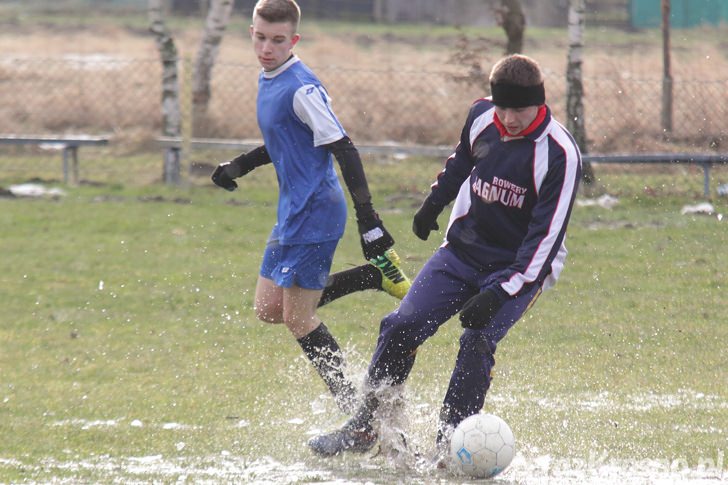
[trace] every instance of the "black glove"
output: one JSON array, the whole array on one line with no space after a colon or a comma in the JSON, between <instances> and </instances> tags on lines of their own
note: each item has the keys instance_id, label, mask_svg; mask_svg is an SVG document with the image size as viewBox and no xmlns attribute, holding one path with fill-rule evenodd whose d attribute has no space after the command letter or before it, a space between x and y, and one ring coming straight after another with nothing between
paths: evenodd
<instances>
[{"instance_id":1,"label":"black glove","mask_svg":"<svg viewBox=\"0 0 728 485\"><path fill-rule=\"evenodd\" d=\"M235 190L238 186L234 179L241 177L258 167L272 162L265 146L263 145L241 155L230 161L219 164L211 176L213 182L217 185L229 191Z\"/></svg>"},{"instance_id":2,"label":"black glove","mask_svg":"<svg viewBox=\"0 0 728 485\"><path fill-rule=\"evenodd\" d=\"M364 219L358 219L357 223L360 236L360 240L365 259L370 260L382 255L388 249L394 245L394 239L384 227L382 222L375 213Z\"/></svg>"},{"instance_id":3,"label":"black glove","mask_svg":"<svg viewBox=\"0 0 728 485\"><path fill-rule=\"evenodd\" d=\"M231 166L232 162L226 162L218 165L211 177L212 181L217 185L229 191L234 191L238 186L237 184L229 174L228 172Z\"/></svg>"},{"instance_id":4,"label":"black glove","mask_svg":"<svg viewBox=\"0 0 728 485\"><path fill-rule=\"evenodd\" d=\"M431 231L434 230L439 230L439 226L437 222L437 218L443 208L431 202L428 196L423 203L421 207L414 216L413 223L413 232L422 240L427 240Z\"/></svg>"},{"instance_id":5,"label":"black glove","mask_svg":"<svg viewBox=\"0 0 728 485\"><path fill-rule=\"evenodd\" d=\"M492 319L500 309L505 301L495 290L489 288L468 300L461 311L459 316L462 328L479 329L484 328L491 323Z\"/></svg>"}]
</instances>

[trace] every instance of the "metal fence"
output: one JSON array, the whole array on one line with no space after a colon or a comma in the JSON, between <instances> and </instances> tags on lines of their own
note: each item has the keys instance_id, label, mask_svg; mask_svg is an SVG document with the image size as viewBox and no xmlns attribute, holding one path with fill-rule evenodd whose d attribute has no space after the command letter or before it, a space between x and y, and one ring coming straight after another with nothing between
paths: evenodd
<instances>
[{"instance_id":1,"label":"metal fence","mask_svg":"<svg viewBox=\"0 0 728 485\"><path fill-rule=\"evenodd\" d=\"M17 57L0 59L0 133L113 133L120 135L132 133L152 140L161 134L161 71L159 60L122 59L100 56L66 56L59 59L45 59ZM450 145L456 142L470 102L487 93L476 77L463 77L453 70L357 69L338 66L313 66L334 99L334 110L355 142L375 143L389 141L430 145ZM613 78L584 79L586 128L591 152L654 151L654 142L664 142L666 135L660 128L661 82L660 78L638 79L615 74ZM215 67L210 105L206 115L195 120L193 136L213 138L259 138L255 112L258 66L220 63ZM728 104L722 102L728 90L728 80L704 81L679 79L674 80L674 107L672 141L695 152L712 151L725 137L728 124ZM549 103L558 120L565 121L565 77L547 72L546 86ZM189 62L180 61L180 77L186 123L190 123L190 93L191 67Z\"/></svg>"}]
</instances>

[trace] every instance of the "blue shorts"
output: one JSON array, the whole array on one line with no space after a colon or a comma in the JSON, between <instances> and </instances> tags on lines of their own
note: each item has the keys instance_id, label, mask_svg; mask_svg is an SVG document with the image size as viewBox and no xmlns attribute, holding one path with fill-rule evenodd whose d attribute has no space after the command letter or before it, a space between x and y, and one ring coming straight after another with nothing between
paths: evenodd
<instances>
[{"instance_id":1,"label":"blue shorts","mask_svg":"<svg viewBox=\"0 0 728 485\"><path fill-rule=\"evenodd\" d=\"M260 275L271 280L279 287L289 288L295 285L301 288L316 290L321 290L325 288L331 267L335 250L338 244L338 240L328 241L312 244L290 245L282 245L276 240L270 240L266 246L260 271Z\"/></svg>"}]
</instances>

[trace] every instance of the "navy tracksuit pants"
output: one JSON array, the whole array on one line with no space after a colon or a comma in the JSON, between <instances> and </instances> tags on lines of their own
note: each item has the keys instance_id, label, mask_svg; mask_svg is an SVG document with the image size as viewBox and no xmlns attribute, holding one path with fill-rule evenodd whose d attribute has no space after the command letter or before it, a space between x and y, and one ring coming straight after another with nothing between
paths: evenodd
<instances>
[{"instance_id":1,"label":"navy tracksuit pants","mask_svg":"<svg viewBox=\"0 0 728 485\"><path fill-rule=\"evenodd\" d=\"M464 262L448 247L439 249L427 262L414 280L411 288L396 310L382 319L377 345L368 370L368 384L373 388L404 383L413 366L417 349L428 338L435 334L439 327L460 311L467 300L477 294L497 278L498 273L481 272ZM456 424L466 417L479 412L482 408L486 392L490 384L490 374L497 344L514 324L525 312L540 293L541 285L535 285L527 292L506 302L487 327L481 330L465 329L460 338L460 348L444 401L440 420L447 424Z\"/></svg>"}]
</instances>

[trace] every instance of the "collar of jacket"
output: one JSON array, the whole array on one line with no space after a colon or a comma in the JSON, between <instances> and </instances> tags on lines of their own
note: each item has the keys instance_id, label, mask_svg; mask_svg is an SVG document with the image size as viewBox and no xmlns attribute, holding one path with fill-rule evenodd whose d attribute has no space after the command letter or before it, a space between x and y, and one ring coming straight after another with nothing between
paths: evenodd
<instances>
[{"instance_id":1,"label":"collar of jacket","mask_svg":"<svg viewBox=\"0 0 728 485\"><path fill-rule=\"evenodd\" d=\"M494 123L498 130L503 141L507 141L515 139L525 138L524 137L534 140L539 137L550 120L550 109L544 104L539 107L536 117L528 127L516 135L509 135L505 127L497 116L497 113L494 113Z\"/></svg>"}]
</instances>

